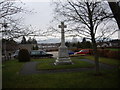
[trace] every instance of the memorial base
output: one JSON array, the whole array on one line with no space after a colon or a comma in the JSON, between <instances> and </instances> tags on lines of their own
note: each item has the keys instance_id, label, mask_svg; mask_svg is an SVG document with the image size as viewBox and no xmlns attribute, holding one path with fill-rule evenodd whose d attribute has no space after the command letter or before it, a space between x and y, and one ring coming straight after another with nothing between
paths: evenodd
<instances>
[{"instance_id":1,"label":"memorial base","mask_svg":"<svg viewBox=\"0 0 120 90\"><path fill-rule=\"evenodd\" d=\"M57 58L57 59L54 64L57 65L66 65L73 64L70 58Z\"/></svg>"}]
</instances>

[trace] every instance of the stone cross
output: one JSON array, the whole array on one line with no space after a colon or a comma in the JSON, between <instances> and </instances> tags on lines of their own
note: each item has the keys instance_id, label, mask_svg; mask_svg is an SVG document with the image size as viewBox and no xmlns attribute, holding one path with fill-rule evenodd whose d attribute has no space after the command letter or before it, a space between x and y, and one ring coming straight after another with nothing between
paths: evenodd
<instances>
[{"instance_id":1,"label":"stone cross","mask_svg":"<svg viewBox=\"0 0 120 90\"><path fill-rule=\"evenodd\" d=\"M61 46L65 46L65 39L64 32L64 28L67 28L67 26L63 24L65 23L63 22L60 23L62 24L57 27L61 28Z\"/></svg>"},{"instance_id":2,"label":"stone cross","mask_svg":"<svg viewBox=\"0 0 120 90\"><path fill-rule=\"evenodd\" d=\"M56 65L63 64L72 64L72 62L68 54L68 50L66 46L65 45L65 39L64 32L64 28L67 28L67 26L63 24L65 23L63 22L60 23L62 24L57 27L61 28L61 46L59 48L58 54L58 58L56 60L54 64Z\"/></svg>"}]
</instances>

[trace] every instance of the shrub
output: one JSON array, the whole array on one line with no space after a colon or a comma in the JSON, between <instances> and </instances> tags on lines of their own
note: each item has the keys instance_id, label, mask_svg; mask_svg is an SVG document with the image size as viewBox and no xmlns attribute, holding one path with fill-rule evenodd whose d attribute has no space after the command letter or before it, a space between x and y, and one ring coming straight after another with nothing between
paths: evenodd
<instances>
[{"instance_id":1,"label":"shrub","mask_svg":"<svg viewBox=\"0 0 120 90\"><path fill-rule=\"evenodd\" d=\"M103 57L116 59L120 59L120 51L114 51L102 49L99 49L98 52L100 57Z\"/></svg>"},{"instance_id":2,"label":"shrub","mask_svg":"<svg viewBox=\"0 0 120 90\"><path fill-rule=\"evenodd\" d=\"M98 52L99 56L103 57L107 57L108 55L109 50L99 49Z\"/></svg>"},{"instance_id":3,"label":"shrub","mask_svg":"<svg viewBox=\"0 0 120 90\"><path fill-rule=\"evenodd\" d=\"M103 49L98 49L98 53L99 57L103 57L116 59L120 60L120 51L114 51ZM94 55L94 52L92 51L90 51L90 55Z\"/></svg>"},{"instance_id":4,"label":"shrub","mask_svg":"<svg viewBox=\"0 0 120 90\"><path fill-rule=\"evenodd\" d=\"M109 58L120 59L120 54L119 56L120 52L120 51L109 51L107 54L108 59Z\"/></svg>"},{"instance_id":5,"label":"shrub","mask_svg":"<svg viewBox=\"0 0 120 90\"><path fill-rule=\"evenodd\" d=\"M25 62L30 61L30 55L27 49L22 49L19 51L18 58L19 62Z\"/></svg>"},{"instance_id":6,"label":"shrub","mask_svg":"<svg viewBox=\"0 0 120 90\"><path fill-rule=\"evenodd\" d=\"M94 55L94 51L93 50L89 50L89 55Z\"/></svg>"}]
</instances>

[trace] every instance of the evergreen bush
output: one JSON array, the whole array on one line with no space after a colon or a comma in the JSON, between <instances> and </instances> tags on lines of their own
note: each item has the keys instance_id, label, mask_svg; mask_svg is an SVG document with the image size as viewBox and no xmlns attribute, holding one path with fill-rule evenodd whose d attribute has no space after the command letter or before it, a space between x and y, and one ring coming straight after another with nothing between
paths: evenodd
<instances>
[{"instance_id":1,"label":"evergreen bush","mask_svg":"<svg viewBox=\"0 0 120 90\"><path fill-rule=\"evenodd\" d=\"M30 55L27 49L22 49L19 51L18 58L19 62L25 62L30 61Z\"/></svg>"}]
</instances>

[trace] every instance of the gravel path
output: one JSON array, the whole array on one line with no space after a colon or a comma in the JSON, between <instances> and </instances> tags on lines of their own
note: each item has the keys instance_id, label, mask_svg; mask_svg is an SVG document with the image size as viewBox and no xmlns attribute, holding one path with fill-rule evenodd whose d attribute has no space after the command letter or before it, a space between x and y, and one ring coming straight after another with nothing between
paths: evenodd
<instances>
[{"instance_id":1,"label":"gravel path","mask_svg":"<svg viewBox=\"0 0 120 90\"><path fill-rule=\"evenodd\" d=\"M25 64L24 65L21 71L20 70L20 74L25 75L31 74L35 74L42 73L40 74L45 73L53 73L66 72L82 72L80 71L84 72L83 71L95 70L95 68L80 68L70 69L66 69L52 70L38 70L40 71L36 70L36 65L40 62L28 62ZM110 69L115 68L115 67L101 63L99 63L100 67L100 69ZM94 65L94 61L86 59L79 59L82 61L87 61L85 62L93 63Z\"/></svg>"}]
</instances>

